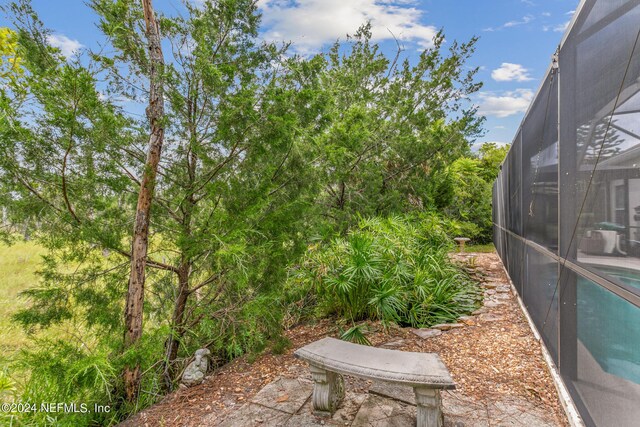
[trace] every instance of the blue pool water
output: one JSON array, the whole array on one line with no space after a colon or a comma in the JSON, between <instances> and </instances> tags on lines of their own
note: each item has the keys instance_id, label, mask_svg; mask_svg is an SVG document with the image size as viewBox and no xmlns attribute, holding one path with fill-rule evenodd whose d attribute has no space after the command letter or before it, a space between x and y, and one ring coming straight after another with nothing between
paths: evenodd
<instances>
[{"instance_id":1,"label":"blue pool water","mask_svg":"<svg viewBox=\"0 0 640 427\"><path fill-rule=\"evenodd\" d=\"M587 279L579 278L577 291L578 305L577 315L578 327L578 338L587 348L596 360L605 371L633 382L640 384L640 308L639 308ZM627 284L640 289L640 278L632 271L620 269L607 269L607 273Z\"/></svg>"}]
</instances>

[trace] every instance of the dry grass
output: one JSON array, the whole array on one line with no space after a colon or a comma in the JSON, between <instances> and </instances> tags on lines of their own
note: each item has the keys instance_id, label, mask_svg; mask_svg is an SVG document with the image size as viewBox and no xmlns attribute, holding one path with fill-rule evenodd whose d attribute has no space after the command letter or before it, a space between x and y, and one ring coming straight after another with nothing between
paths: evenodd
<instances>
[{"instance_id":1,"label":"dry grass","mask_svg":"<svg viewBox=\"0 0 640 427\"><path fill-rule=\"evenodd\" d=\"M19 294L26 289L37 285L38 281L36 274L41 258L45 251L34 243L21 241L9 246L0 243L0 364L10 360L17 351L28 345L28 337L21 327L11 321L11 316L29 303L23 298L19 298Z\"/></svg>"}]
</instances>

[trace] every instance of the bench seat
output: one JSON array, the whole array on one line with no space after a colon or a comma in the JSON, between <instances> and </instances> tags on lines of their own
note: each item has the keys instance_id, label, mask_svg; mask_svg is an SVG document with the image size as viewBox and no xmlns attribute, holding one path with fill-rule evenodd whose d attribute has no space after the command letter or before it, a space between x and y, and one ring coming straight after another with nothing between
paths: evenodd
<instances>
[{"instance_id":1,"label":"bench seat","mask_svg":"<svg viewBox=\"0 0 640 427\"><path fill-rule=\"evenodd\" d=\"M332 338L325 338L294 351L294 356L309 363L314 383L313 403L314 411L317 415L331 416L344 395L343 383L340 374L350 375L368 379L389 382L414 388L418 410L418 427L442 425L442 416L440 408L440 389L455 389L455 384L443 362L437 354L408 352L364 346Z\"/></svg>"}]
</instances>

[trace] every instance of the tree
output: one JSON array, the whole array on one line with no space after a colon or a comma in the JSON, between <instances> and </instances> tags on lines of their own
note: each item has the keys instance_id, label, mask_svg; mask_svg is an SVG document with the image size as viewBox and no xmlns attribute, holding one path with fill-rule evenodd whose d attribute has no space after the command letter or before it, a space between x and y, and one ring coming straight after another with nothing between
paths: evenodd
<instances>
[{"instance_id":1,"label":"tree","mask_svg":"<svg viewBox=\"0 0 640 427\"><path fill-rule=\"evenodd\" d=\"M18 48L17 35L14 30L4 27L0 27L0 79L5 79L14 80L22 74L23 70L21 65L22 61L17 51Z\"/></svg>"},{"instance_id":2,"label":"tree","mask_svg":"<svg viewBox=\"0 0 640 427\"><path fill-rule=\"evenodd\" d=\"M493 143L484 143L476 156L465 156L457 159L449 165L436 173L429 191L429 198L435 202L440 210L452 218L466 223L466 232L472 237L483 243L491 241L492 235L492 188L506 154L510 146L498 146Z\"/></svg>"},{"instance_id":3,"label":"tree","mask_svg":"<svg viewBox=\"0 0 640 427\"><path fill-rule=\"evenodd\" d=\"M163 81L164 63L159 26L152 4L151 0L142 0L142 5L145 24L145 33L148 47L149 103L146 111L150 126L150 132L147 156L140 184L140 190L138 196L131 251L131 267L127 297L125 305L125 322L124 345L125 349L134 345L142 337L145 272L149 241L149 233L151 206L153 199L164 136L164 85ZM124 373L125 391L128 401L133 402L137 395L140 381L140 365L127 366Z\"/></svg>"},{"instance_id":4,"label":"tree","mask_svg":"<svg viewBox=\"0 0 640 427\"><path fill-rule=\"evenodd\" d=\"M415 66L407 60L400 62L402 51L399 46L396 57L390 60L381 53L378 45L371 43L370 25L364 25L348 42L346 47L337 42L326 56L322 55L326 70L319 75L319 83L330 105L325 117L329 124L325 132L317 137L320 158L325 165L325 190L322 202L328 215L341 222L357 213L364 215L376 215L425 207L424 189L432 174L444 165L469 152L468 140L478 134L482 120L476 116L474 109L465 110L463 106L468 97L482 86L473 80L478 69L465 72L463 65L474 51L475 39L463 44L453 42L447 53L443 53L444 34L440 33L435 37L433 46L421 53Z\"/></svg>"},{"instance_id":5,"label":"tree","mask_svg":"<svg viewBox=\"0 0 640 427\"><path fill-rule=\"evenodd\" d=\"M482 178L487 182L492 184L497 178L502 164L510 148L510 144L500 145L490 142L492 143L484 143L480 148L478 154L480 161L480 170Z\"/></svg>"},{"instance_id":6,"label":"tree","mask_svg":"<svg viewBox=\"0 0 640 427\"><path fill-rule=\"evenodd\" d=\"M206 2L202 8L189 8L189 18L159 18L160 28L174 48L162 76L167 104L165 115L165 160L159 162L155 195L150 215L147 291L153 296L143 304L151 336L167 327L165 354L162 358L167 386L173 383L179 349L186 353L214 338L221 359L236 355L267 337L277 320L269 322L251 320L257 332L242 344L228 331L237 329L240 315L256 298L265 298L284 275L287 263L305 248L307 229L303 212L313 206L310 173L304 164L308 144L306 128L317 128L312 106L314 93L300 89L279 63L281 50L272 45L256 45L258 17L253 2ZM117 53L109 57L94 55L89 68L77 60L65 58L47 43L47 33L26 2L13 6L21 45L24 51L28 94L16 94L10 85L4 89L1 168L2 204L8 206L13 220L37 216L42 223L39 239L50 251L41 287L28 292L33 305L17 317L27 325L49 325L74 319L106 337L125 327L113 315L123 308L122 282L132 261L125 229L133 228L136 200L146 168L144 156L145 124L113 105L111 95L126 96L135 101L148 92L148 56L143 48L142 8L134 1L97 1L92 4L102 18L101 27L111 39ZM125 366L151 365L137 345L124 352ZM113 91L98 90L106 76ZM76 263L73 273L61 267ZM107 258L100 255L102 249L111 253ZM131 338L119 351L134 342Z\"/></svg>"}]
</instances>

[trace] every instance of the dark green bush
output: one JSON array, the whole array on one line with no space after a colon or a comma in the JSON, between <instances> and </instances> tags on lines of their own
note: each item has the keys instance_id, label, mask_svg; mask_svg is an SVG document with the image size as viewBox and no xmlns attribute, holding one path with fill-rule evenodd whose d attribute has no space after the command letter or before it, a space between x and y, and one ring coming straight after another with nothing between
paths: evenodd
<instances>
[{"instance_id":1,"label":"dark green bush","mask_svg":"<svg viewBox=\"0 0 640 427\"><path fill-rule=\"evenodd\" d=\"M451 248L450 237L445 230L450 229L451 224L435 215L424 215L418 218L394 217L386 219L375 218L363 220L343 238L337 238L325 247L311 247L303 263L293 270L288 285L289 291L315 303L315 313L321 316L336 315L352 322L368 319L396 323L403 326L424 327L439 323L455 321L459 317L476 309L481 298L481 292L464 271L450 261L448 253Z\"/></svg>"}]
</instances>

